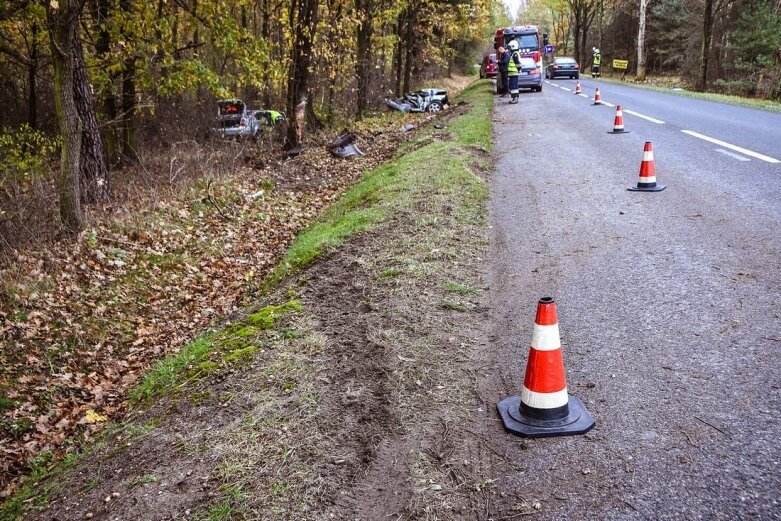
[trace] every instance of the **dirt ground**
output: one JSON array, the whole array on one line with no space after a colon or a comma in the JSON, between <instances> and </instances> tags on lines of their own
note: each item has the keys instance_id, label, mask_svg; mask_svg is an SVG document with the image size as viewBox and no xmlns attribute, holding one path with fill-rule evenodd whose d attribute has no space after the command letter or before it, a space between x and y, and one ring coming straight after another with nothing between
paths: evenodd
<instances>
[{"instance_id":1,"label":"dirt ground","mask_svg":"<svg viewBox=\"0 0 781 521\"><path fill-rule=\"evenodd\" d=\"M303 155L284 161L282 152L265 153L260 145L243 152L233 173L193 180L188 188L166 198L139 190L139 200L147 195L149 208L121 207L112 215L103 215L76 239L45 247L30 245L28 250L20 250L11 264L0 266L0 499L11 495L21 477L50 453L54 461L92 441L107 420L123 417L127 392L155 361L177 351L203 330L221 322L250 303L256 288L276 265L294 237L368 169L387 160L399 145L415 133L401 134L392 118L356 133L366 156L357 161L333 158L323 144L314 144Z\"/></svg>"},{"instance_id":2,"label":"dirt ground","mask_svg":"<svg viewBox=\"0 0 781 521\"><path fill-rule=\"evenodd\" d=\"M251 339L258 350L249 362L189 387L137 415L111 433L59 481L41 484L52 488L46 508L29 515L30 520L136 519L367 519L492 519L496 501L494 464L508 460L485 433L486 427L502 435L491 408L476 392L485 372L487 299L483 273L488 231L484 182L487 152L472 145L456 151L471 165L472 177L450 184L432 176L424 191L409 195L410 205L400 208L391 220L349 241L263 299L262 306L297 299L303 310L289 313L274 326ZM440 132L422 143L451 143L451 136Z\"/></svg>"}]
</instances>

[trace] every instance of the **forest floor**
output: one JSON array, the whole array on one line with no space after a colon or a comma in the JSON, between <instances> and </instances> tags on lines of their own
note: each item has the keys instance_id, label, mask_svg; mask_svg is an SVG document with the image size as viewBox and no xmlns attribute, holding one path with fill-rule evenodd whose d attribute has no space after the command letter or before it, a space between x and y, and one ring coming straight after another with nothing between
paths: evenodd
<instances>
[{"instance_id":1,"label":"forest floor","mask_svg":"<svg viewBox=\"0 0 781 521\"><path fill-rule=\"evenodd\" d=\"M475 412L482 405L474 391L479 370L477 355L486 348L481 326L487 315L481 262L487 249L487 183L483 176L490 170L492 96L487 81L467 88L454 108L437 119L445 128L425 127L388 162L370 171L293 242L280 266L326 251L315 263L285 278L228 323L207 332L148 373L132 394L135 404L129 418L103 434L93 448L45 478L27 480L25 492L7 505L10 516L27 509L29 519L380 519L392 512L395 518L460 518L488 511L492 487Z\"/></svg>"},{"instance_id":2,"label":"forest floor","mask_svg":"<svg viewBox=\"0 0 781 521\"><path fill-rule=\"evenodd\" d=\"M352 161L333 158L324 146L312 147L299 157L286 161L282 152L269 154L262 146L227 145L222 153L236 169L195 179L179 191L161 198L159 193L147 194L148 203L97 218L75 241L65 241L40 249L19 250L0 270L0 490L0 498L17 493L21 478L32 473L27 491L36 480L96 441L107 426L166 385L160 381L138 385L151 366L169 354L194 352L191 346L214 347L203 339L217 337L227 324L246 314L269 287L359 229L366 227L374 217L362 215L328 234L314 249L305 246L284 256L299 231L308 226L366 172L391 158L399 146L414 138L419 131L401 133L398 127L410 121L421 127L427 122L425 115L388 114L362 122L354 130L367 157ZM242 344L213 365L185 364L184 370L193 382L231 366L255 353ZM466 86L472 78L457 78L448 85L452 92ZM193 162L212 160L192 154ZM171 378L177 372L168 366Z\"/></svg>"},{"instance_id":3,"label":"forest floor","mask_svg":"<svg viewBox=\"0 0 781 521\"><path fill-rule=\"evenodd\" d=\"M75 241L44 252L26 251L3 271L1 380L3 484L8 499L1 510L3 520L52 501L49 513L63 519L62 493L86 508L70 508L72 519L115 509L104 499L119 491L136 505L130 490L148 496L148 485L165 486L172 477L144 466L155 463L200 479L209 474L213 489L183 506L172 500L170 513L218 512L220 508L251 508L236 499L253 483L237 488L238 474L227 471L226 464L251 465L240 452L224 453L223 448L237 449L236 436L261 420L277 443L266 447L261 432L244 441L265 446L254 463L273 466L277 449L305 439L285 440L279 433L295 434L295 416L327 415L322 430L332 443L340 429L353 429L367 418L345 423L336 408L365 396L381 414L388 398L373 382L378 368L343 358L351 351L349 345L333 349L329 334L349 341L351 331L370 339L365 357L371 363L374 347L411 327L401 317L392 317L398 331L379 322L367 329L366 318L347 316L343 328L335 329L344 307L356 303L363 314L372 308L360 288L379 281L377 301L403 289L409 299L419 299L416 283L428 273L426 256L446 258L454 252L431 250L416 231L427 218L430 192L440 184L447 217L481 220L482 207L448 203L462 188L456 179L477 179L461 164L479 159L490 144L490 119L484 114L461 130L466 141L456 144L452 133L424 126L424 116L391 116L367 122L356 131L367 156L359 161L338 160L317 149L291 161L260 156L248 160L235 176L195 182L182 196L157 202L157 208L95 225ZM444 316L470 313L479 290L461 282L457 272L444 286L436 282L436 306ZM421 362L405 350L395 361L405 367L404 387L414 373L412 392L431 393L425 361L433 348L423 336ZM277 478L290 471L291 485L309 497L311 483L294 481L302 469L286 463L294 454L283 452ZM371 451L372 431L367 429L336 465L349 475L348 452ZM322 265L289 277L352 235L367 228L373 229L329 255ZM427 181L419 167L433 156L449 157L450 168L442 173L428 165ZM328 386L343 386L342 372L354 375L355 384L326 399ZM369 263L402 263L375 272L356 260L359 255ZM403 134L397 128L410 119L427 129ZM330 204L323 217L293 242L294 236ZM443 122L465 112L463 104L436 119ZM477 202L486 190L479 183L468 188ZM95 495L96 504L75 496L75 490ZM372 172L339 199L368 168ZM490 95L484 92L482 110L489 111ZM287 403L295 413L290 419L281 410ZM411 252L411 239L426 251ZM399 160L376 168L395 153ZM139 518L167 518L156 514L148 516L139 511ZM390 299L407 310L408 301ZM392 235L398 243L384 250ZM273 409L278 421L265 417Z\"/></svg>"}]
</instances>

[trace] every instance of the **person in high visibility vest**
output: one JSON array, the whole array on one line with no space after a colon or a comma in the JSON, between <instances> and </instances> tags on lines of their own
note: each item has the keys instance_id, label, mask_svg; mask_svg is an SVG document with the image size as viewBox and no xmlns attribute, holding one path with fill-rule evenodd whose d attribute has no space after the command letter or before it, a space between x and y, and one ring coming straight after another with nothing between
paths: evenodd
<instances>
[{"instance_id":1,"label":"person in high visibility vest","mask_svg":"<svg viewBox=\"0 0 781 521\"><path fill-rule=\"evenodd\" d=\"M509 92L508 71L508 67L510 55L504 47L500 46L497 50L499 69L499 78L500 84L498 89L497 89L503 98L508 96Z\"/></svg>"},{"instance_id":2,"label":"person in high visibility vest","mask_svg":"<svg viewBox=\"0 0 781 521\"><path fill-rule=\"evenodd\" d=\"M507 73L509 81L509 88L511 97L510 104L517 104L519 101L519 77L521 69L521 58L519 50L519 45L517 40L513 40L509 42L508 47L511 54L509 59Z\"/></svg>"},{"instance_id":3,"label":"person in high visibility vest","mask_svg":"<svg viewBox=\"0 0 781 521\"><path fill-rule=\"evenodd\" d=\"M600 77L601 75L600 68L601 70L601 54L599 49L594 47L592 50L593 54L592 77Z\"/></svg>"},{"instance_id":4,"label":"person in high visibility vest","mask_svg":"<svg viewBox=\"0 0 781 521\"><path fill-rule=\"evenodd\" d=\"M278 123L285 120L286 116L282 113L277 111L271 110L266 110L261 112L264 117L268 126L273 126Z\"/></svg>"}]
</instances>

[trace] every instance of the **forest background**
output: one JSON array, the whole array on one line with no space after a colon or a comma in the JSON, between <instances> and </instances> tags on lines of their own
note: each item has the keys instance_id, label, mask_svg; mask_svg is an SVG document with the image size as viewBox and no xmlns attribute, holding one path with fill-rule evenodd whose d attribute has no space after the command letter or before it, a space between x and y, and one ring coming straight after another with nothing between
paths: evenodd
<instances>
[{"instance_id":1,"label":"forest background","mask_svg":"<svg viewBox=\"0 0 781 521\"><path fill-rule=\"evenodd\" d=\"M386 3L376 0L160 0L146 2L131 0L2 0L0 10L0 105L0 254L32 241L51 240L83 230L92 204L119 203L111 188L117 171L127 178L140 162L148 173L174 143L206 141L213 119L215 99L238 96L253 106L286 111L289 121L284 142L289 150L300 147L306 130L336 128L383 106L383 97L397 96L431 79L469 70L491 47L490 32L511 23L534 23L549 35L558 55L574 55L587 69L593 47L599 47L608 70L612 59L629 60L629 75L643 81L647 75L672 76L693 89L771 99L781 99L781 0L532 0L521 2L514 13L499 0L410 0Z\"/></svg>"}]
</instances>

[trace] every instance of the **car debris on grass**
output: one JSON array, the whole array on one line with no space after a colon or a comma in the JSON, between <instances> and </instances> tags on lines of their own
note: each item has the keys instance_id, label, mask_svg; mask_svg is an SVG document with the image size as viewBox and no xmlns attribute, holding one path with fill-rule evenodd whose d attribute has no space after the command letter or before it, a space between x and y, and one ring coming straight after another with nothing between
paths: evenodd
<instances>
[{"instance_id":1,"label":"car debris on grass","mask_svg":"<svg viewBox=\"0 0 781 521\"><path fill-rule=\"evenodd\" d=\"M434 88L429 88L405 94L402 98L393 99L385 101L388 107L405 113L414 112L418 113L423 112L430 112L434 113L439 112L447 108L449 104L447 90Z\"/></svg>"}]
</instances>

